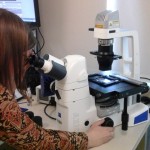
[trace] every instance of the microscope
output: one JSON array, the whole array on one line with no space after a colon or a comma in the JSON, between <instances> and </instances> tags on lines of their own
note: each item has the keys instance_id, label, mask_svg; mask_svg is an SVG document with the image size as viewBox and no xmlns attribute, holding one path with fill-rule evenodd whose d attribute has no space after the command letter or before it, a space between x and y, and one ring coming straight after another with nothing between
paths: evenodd
<instances>
[{"instance_id":1,"label":"microscope","mask_svg":"<svg viewBox=\"0 0 150 150\"><path fill-rule=\"evenodd\" d=\"M99 119L104 118L108 116L114 120L116 126L122 123L122 129L127 131L128 127L128 121L131 126L144 122L148 120L148 108L143 104L138 105L134 105L131 110L132 114L137 114L136 107L141 111L136 115L132 115L133 117L132 122L129 116L127 111L128 105L128 97L136 94L143 93L148 91L148 87L146 83L141 82L135 79L131 79L127 77L119 75L113 74L105 75L101 72L89 75L87 72L86 60L84 56L78 55L69 55L61 59L55 57L48 54L45 54L43 58L34 56L31 56L30 62L33 66L38 68L53 79L55 80L55 85L56 105L56 121L57 129L66 131L75 132L83 132L88 130L93 123ZM102 17L105 24L96 24L94 30L93 28L95 38L98 38L98 51L94 52L91 52L91 54L96 55L99 65L99 70L106 71L111 70L111 66L114 60L123 58L120 56L113 54L113 38L120 37L133 37L134 43L135 48L137 48L136 44L137 40L136 34L131 31L119 31L118 27L119 23L117 20L118 14L106 11L96 17L96 21L100 22ZM134 58L133 61L133 66L134 64L132 75L136 78L138 73L136 69L140 67L135 66L139 60ZM118 103L118 99L124 99L124 107L123 111L120 111ZM111 27L108 29L103 29L104 25L108 25ZM107 16L108 20L112 21L107 21L104 16ZM137 55L138 51L134 53ZM106 102L107 100L107 106L105 102ZM102 109L105 107L106 109ZM110 110L107 112L106 110Z\"/></svg>"},{"instance_id":2,"label":"microscope","mask_svg":"<svg viewBox=\"0 0 150 150\"><path fill-rule=\"evenodd\" d=\"M98 63L100 72L98 73L89 75L89 80L90 94L95 97L95 99L97 110L97 115L101 118L106 116L110 116L113 120L116 126L122 124L122 130L127 130L129 126L133 126L141 123L148 120L148 107L141 103L136 103L140 101L140 94L148 91L148 87L146 83L139 82L140 76L140 65L138 35L137 31L128 30L124 30L120 29L119 16L119 12L117 11L112 12L112 11L107 10L100 13L96 16L95 26L94 30L93 28L88 29L91 31L94 31L94 37L98 39L98 51L91 52L91 54L96 55ZM121 50L122 56L115 55L113 51L114 40L118 37L121 41ZM120 61L122 70L118 73L112 71L113 60L123 59ZM129 43L131 45L129 48Z\"/></svg>"}]
</instances>

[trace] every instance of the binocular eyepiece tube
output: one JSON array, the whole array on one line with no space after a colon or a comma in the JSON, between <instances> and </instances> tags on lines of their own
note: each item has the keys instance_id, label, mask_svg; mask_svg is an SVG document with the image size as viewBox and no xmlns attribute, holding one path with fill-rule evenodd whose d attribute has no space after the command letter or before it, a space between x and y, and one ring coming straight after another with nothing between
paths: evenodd
<instances>
[{"instance_id":1,"label":"binocular eyepiece tube","mask_svg":"<svg viewBox=\"0 0 150 150\"><path fill-rule=\"evenodd\" d=\"M56 80L60 80L64 78L65 77L67 73L66 68L64 65L63 61L56 58L47 54L42 58L34 55L32 56L31 57L29 61L29 63L35 67L36 67L44 71L44 73L49 75L51 77Z\"/></svg>"}]
</instances>

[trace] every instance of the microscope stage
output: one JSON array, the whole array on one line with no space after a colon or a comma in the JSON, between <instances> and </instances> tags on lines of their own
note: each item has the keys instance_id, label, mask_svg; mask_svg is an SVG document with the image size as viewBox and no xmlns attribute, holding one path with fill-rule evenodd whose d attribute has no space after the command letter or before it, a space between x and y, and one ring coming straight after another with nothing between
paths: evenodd
<instances>
[{"instance_id":1,"label":"microscope stage","mask_svg":"<svg viewBox=\"0 0 150 150\"><path fill-rule=\"evenodd\" d=\"M89 75L88 80L89 78L89 83L90 91L91 95L95 96L97 95L100 97L98 98L103 98L110 97L119 99L122 98L126 97L143 92L147 92L149 88L148 87L146 83L135 80L121 76L117 76L113 75L107 76L99 74L91 74L93 75Z\"/></svg>"}]
</instances>

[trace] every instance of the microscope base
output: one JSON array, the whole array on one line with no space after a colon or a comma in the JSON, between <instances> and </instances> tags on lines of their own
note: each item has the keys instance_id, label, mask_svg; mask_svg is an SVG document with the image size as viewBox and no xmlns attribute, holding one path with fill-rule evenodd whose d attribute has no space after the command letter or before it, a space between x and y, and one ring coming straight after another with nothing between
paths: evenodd
<instances>
[{"instance_id":1,"label":"microscope base","mask_svg":"<svg viewBox=\"0 0 150 150\"><path fill-rule=\"evenodd\" d=\"M128 126L134 126L145 122L149 120L149 110L148 106L142 103L138 103L128 106L128 110L129 118ZM121 118L122 112L118 112L120 113L116 113L110 116L109 116L114 122L114 126L117 126L122 124Z\"/></svg>"}]
</instances>

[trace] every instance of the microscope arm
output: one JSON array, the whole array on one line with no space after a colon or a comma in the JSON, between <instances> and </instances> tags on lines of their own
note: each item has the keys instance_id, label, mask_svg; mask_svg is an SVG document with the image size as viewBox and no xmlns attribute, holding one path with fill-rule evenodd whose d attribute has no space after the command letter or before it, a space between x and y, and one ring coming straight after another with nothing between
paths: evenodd
<instances>
[{"instance_id":1,"label":"microscope arm","mask_svg":"<svg viewBox=\"0 0 150 150\"><path fill-rule=\"evenodd\" d=\"M32 58L31 64L41 69L47 74L55 79L55 89L57 93L56 94L57 98L56 99L56 125L59 130L64 130L72 132L80 132L87 131L92 124L97 120L97 113L94 98L90 95L89 88L88 75L86 65L86 61L85 57L78 55L69 55L63 58L63 60L55 59L54 60L52 56L48 55L47 55L43 57L45 58Z\"/></svg>"}]
</instances>

